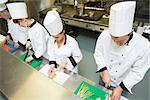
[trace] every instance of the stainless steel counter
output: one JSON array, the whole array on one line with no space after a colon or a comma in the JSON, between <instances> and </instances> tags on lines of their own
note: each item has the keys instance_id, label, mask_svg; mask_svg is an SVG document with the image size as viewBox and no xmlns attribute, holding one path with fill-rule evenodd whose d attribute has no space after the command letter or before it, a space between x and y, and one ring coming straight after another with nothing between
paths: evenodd
<instances>
[{"instance_id":1,"label":"stainless steel counter","mask_svg":"<svg viewBox=\"0 0 150 100\"><path fill-rule=\"evenodd\" d=\"M80 98L76 96L68 90L54 82L48 78L43 75L39 72L37 70L33 69L23 62L21 61L16 57L1 49L0 47L0 90L8 99L13 100L70 100L72 99L77 100Z\"/></svg>"},{"instance_id":2,"label":"stainless steel counter","mask_svg":"<svg viewBox=\"0 0 150 100\"><path fill-rule=\"evenodd\" d=\"M41 66L37 69L34 69L30 67L25 63L19 60L18 57L20 54L25 53L20 50L18 50L12 54L10 54L4 50L0 47L0 91L6 95L10 100L51 100L49 99L56 100L76 100L81 99L73 94L75 93L74 92L79 85L82 81L85 81L104 90L105 91L110 93L111 95L111 91L103 87L98 85L92 81L85 78L77 74L75 74L71 75L69 79L61 86L52 80L48 78L43 74L38 71L38 70L46 64L48 63L48 60L44 59L44 61ZM121 100L127 100L126 98L122 97L121 96Z\"/></svg>"}]
</instances>

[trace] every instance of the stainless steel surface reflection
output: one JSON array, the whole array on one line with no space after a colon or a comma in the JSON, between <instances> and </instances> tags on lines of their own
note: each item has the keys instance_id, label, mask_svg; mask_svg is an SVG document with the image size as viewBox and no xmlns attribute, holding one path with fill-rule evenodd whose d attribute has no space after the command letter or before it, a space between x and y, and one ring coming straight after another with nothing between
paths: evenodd
<instances>
[{"instance_id":1,"label":"stainless steel surface reflection","mask_svg":"<svg viewBox=\"0 0 150 100\"><path fill-rule=\"evenodd\" d=\"M37 70L33 69L26 64L20 61L17 57L12 55L0 48L0 91L4 93L10 100L76 100L80 99L68 90L61 86L57 84L48 78L43 75L39 72Z\"/></svg>"}]
</instances>

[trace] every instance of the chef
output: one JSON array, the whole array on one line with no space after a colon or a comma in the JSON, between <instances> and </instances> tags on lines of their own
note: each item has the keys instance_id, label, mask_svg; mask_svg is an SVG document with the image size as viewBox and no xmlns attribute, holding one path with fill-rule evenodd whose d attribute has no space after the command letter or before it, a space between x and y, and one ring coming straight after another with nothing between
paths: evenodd
<instances>
[{"instance_id":1,"label":"chef","mask_svg":"<svg viewBox=\"0 0 150 100\"><path fill-rule=\"evenodd\" d=\"M27 41L27 29L24 28L19 26L18 24L15 24L11 18L10 14L5 4L5 2L8 2L5 0L2 2L0 2L0 18L1 18L7 21L8 27L8 33L6 37L7 40L12 39L14 42L14 46L17 47L21 46L21 47L25 48L25 44Z\"/></svg>"},{"instance_id":2,"label":"chef","mask_svg":"<svg viewBox=\"0 0 150 100\"><path fill-rule=\"evenodd\" d=\"M57 67L61 68L63 71L70 72L69 74L74 73L78 73L78 69L77 64L81 61L82 57L82 54L78 45L77 41L73 38L66 34L65 33L65 28L58 13L59 12L53 11L49 11L46 16L44 20L44 25L47 29L50 32L51 36L48 42L48 46L49 62L50 66L52 64L54 64L56 68Z\"/></svg>"},{"instance_id":3,"label":"chef","mask_svg":"<svg viewBox=\"0 0 150 100\"><path fill-rule=\"evenodd\" d=\"M27 7L25 3L23 2L17 2L15 3L8 3L7 5L10 13L12 17L13 21L14 22L18 24L23 27L29 28L28 31L28 40L26 44L26 49L30 47L31 46L32 46L33 52L33 54L31 56L27 57L25 61L27 62L31 62L34 59L41 59L42 57L43 56L47 58L48 58L47 53L46 55L47 51L46 53L47 48L46 46L48 39L50 36L44 27L40 24L34 19L33 18L29 18L27 12Z\"/></svg>"},{"instance_id":4,"label":"chef","mask_svg":"<svg viewBox=\"0 0 150 100\"><path fill-rule=\"evenodd\" d=\"M134 17L136 1L127 1L126 2L122 2L115 4L111 6L109 23L109 27L108 30L103 31L99 37L97 41L94 56L96 63L98 66L97 72L100 72L101 77L100 82L100 84L105 86L107 88L111 86L113 86L111 100L118 100L120 99L120 95L125 91L132 93L131 88L135 85L140 82L143 78L145 74L150 67L150 43L143 37L132 30L133 21Z\"/></svg>"},{"instance_id":5,"label":"chef","mask_svg":"<svg viewBox=\"0 0 150 100\"><path fill-rule=\"evenodd\" d=\"M3 19L0 17L0 34L5 35L3 36L7 36L7 32L8 30L7 25L7 21ZM7 6L4 7L0 6L0 14L1 12L2 11L7 8L5 7ZM0 0L0 5L6 3L8 1L6 0L7 1L3 0L5 1ZM0 16L1 16L2 15L0 15Z\"/></svg>"},{"instance_id":6,"label":"chef","mask_svg":"<svg viewBox=\"0 0 150 100\"><path fill-rule=\"evenodd\" d=\"M2 4L8 2L8 0L0 0L0 4Z\"/></svg>"}]
</instances>

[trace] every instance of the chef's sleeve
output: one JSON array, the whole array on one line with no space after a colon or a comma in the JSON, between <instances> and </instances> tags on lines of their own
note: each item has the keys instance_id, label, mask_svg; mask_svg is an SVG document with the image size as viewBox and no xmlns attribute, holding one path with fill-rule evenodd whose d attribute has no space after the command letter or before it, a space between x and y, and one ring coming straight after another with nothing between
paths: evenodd
<instances>
[{"instance_id":1,"label":"chef's sleeve","mask_svg":"<svg viewBox=\"0 0 150 100\"><path fill-rule=\"evenodd\" d=\"M34 52L35 57L38 58L42 56L43 56L43 55L46 51L46 40L44 35L45 33L44 32L46 31L42 30L39 30L37 34L38 34L38 38L36 40L37 44L36 49Z\"/></svg>"},{"instance_id":2,"label":"chef's sleeve","mask_svg":"<svg viewBox=\"0 0 150 100\"><path fill-rule=\"evenodd\" d=\"M146 50L141 52L143 53L141 53L142 55L138 57L132 66L132 67L130 71L126 78L121 82L120 86L123 88L125 88L131 93L132 93L131 88L135 85L142 80L145 74L148 70L150 67L150 45L148 49L144 49ZM123 86L124 84L124 87Z\"/></svg>"},{"instance_id":3,"label":"chef's sleeve","mask_svg":"<svg viewBox=\"0 0 150 100\"><path fill-rule=\"evenodd\" d=\"M98 72L100 72L107 69L106 67L106 63L105 63L103 54L102 50L101 46L102 47L103 42L100 36L99 36L98 40L97 40L95 49L94 56L97 66L98 66L97 71Z\"/></svg>"},{"instance_id":4,"label":"chef's sleeve","mask_svg":"<svg viewBox=\"0 0 150 100\"><path fill-rule=\"evenodd\" d=\"M83 56L82 55L81 51L77 42L75 40L72 45L72 47L69 47L72 49L71 56L67 58L67 61L70 67L71 66L73 68L80 62Z\"/></svg>"}]
</instances>

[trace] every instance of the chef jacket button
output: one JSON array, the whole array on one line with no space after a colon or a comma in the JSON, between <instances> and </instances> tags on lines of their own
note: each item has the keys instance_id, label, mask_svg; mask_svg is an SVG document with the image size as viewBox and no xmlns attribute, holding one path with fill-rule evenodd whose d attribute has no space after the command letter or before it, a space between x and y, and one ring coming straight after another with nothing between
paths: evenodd
<instances>
[{"instance_id":1,"label":"chef jacket button","mask_svg":"<svg viewBox=\"0 0 150 100\"><path fill-rule=\"evenodd\" d=\"M118 64L121 65L121 63Z\"/></svg>"},{"instance_id":2,"label":"chef jacket button","mask_svg":"<svg viewBox=\"0 0 150 100\"><path fill-rule=\"evenodd\" d=\"M117 70L116 72L118 72Z\"/></svg>"},{"instance_id":3,"label":"chef jacket button","mask_svg":"<svg viewBox=\"0 0 150 100\"><path fill-rule=\"evenodd\" d=\"M108 69L113 69L111 67Z\"/></svg>"},{"instance_id":4,"label":"chef jacket button","mask_svg":"<svg viewBox=\"0 0 150 100\"><path fill-rule=\"evenodd\" d=\"M116 78L113 79L116 80Z\"/></svg>"},{"instance_id":5,"label":"chef jacket button","mask_svg":"<svg viewBox=\"0 0 150 100\"><path fill-rule=\"evenodd\" d=\"M125 56L123 54L120 56Z\"/></svg>"},{"instance_id":6,"label":"chef jacket button","mask_svg":"<svg viewBox=\"0 0 150 100\"><path fill-rule=\"evenodd\" d=\"M113 62L113 60L109 60L112 62Z\"/></svg>"}]
</instances>

